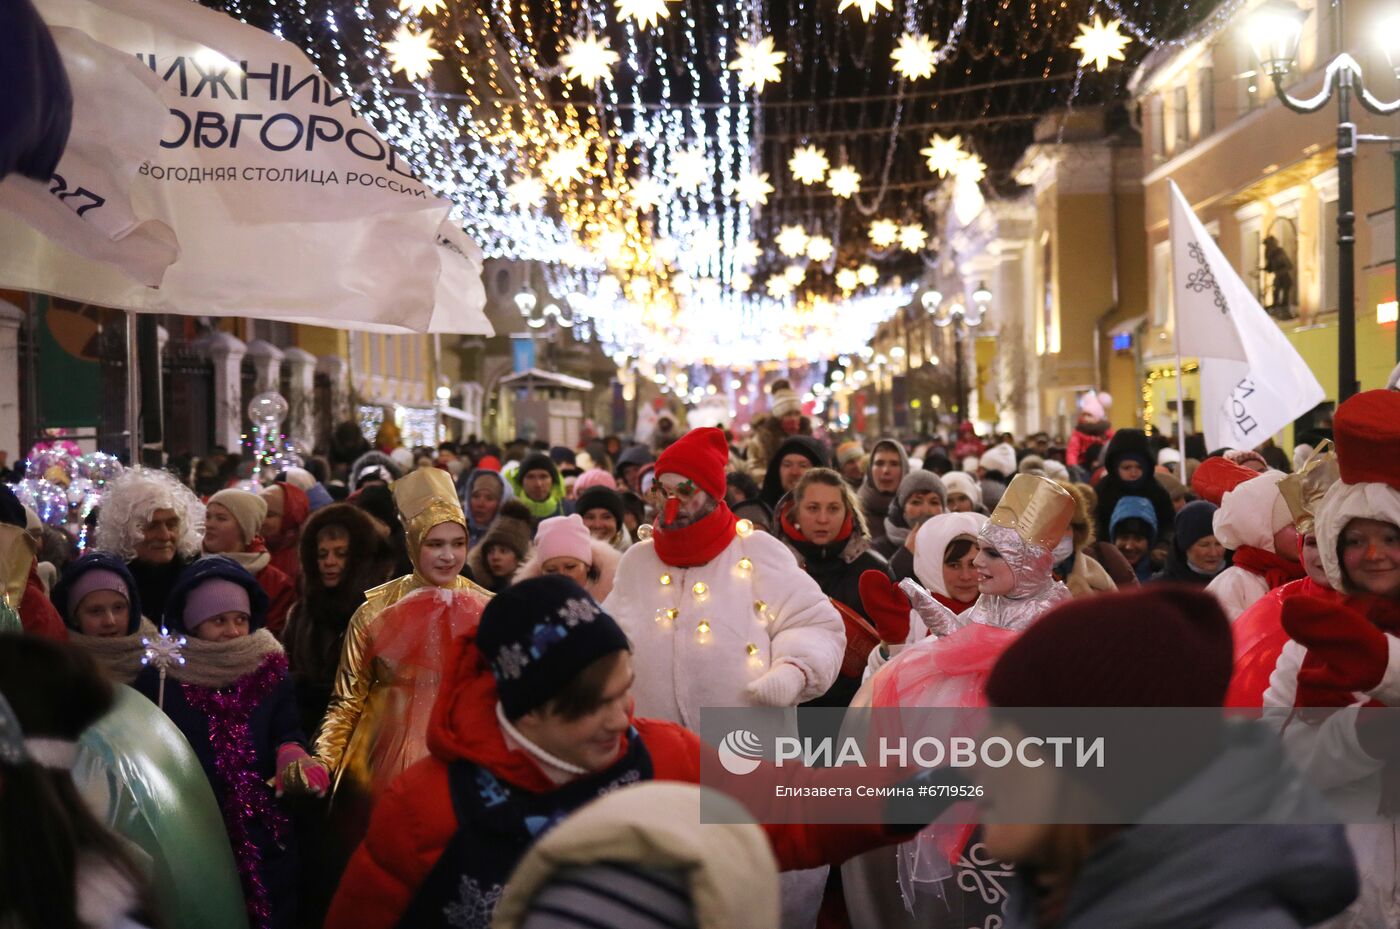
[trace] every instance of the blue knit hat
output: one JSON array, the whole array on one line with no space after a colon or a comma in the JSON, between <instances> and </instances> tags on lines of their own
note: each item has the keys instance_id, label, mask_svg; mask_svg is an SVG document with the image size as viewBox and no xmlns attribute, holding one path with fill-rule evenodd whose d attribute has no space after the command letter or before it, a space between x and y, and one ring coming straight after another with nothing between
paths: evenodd
<instances>
[{"instance_id":1,"label":"blue knit hat","mask_svg":"<svg viewBox=\"0 0 1400 929\"><path fill-rule=\"evenodd\" d=\"M1159 530L1154 504L1147 498L1139 496L1131 495L1120 498L1113 510L1110 520L1110 538L1116 537L1118 525L1128 519L1139 519L1146 523L1151 529L1152 540L1156 540Z\"/></svg>"},{"instance_id":2,"label":"blue knit hat","mask_svg":"<svg viewBox=\"0 0 1400 929\"><path fill-rule=\"evenodd\" d=\"M1183 554L1201 539L1214 534L1213 519L1218 507L1206 500L1197 500L1185 505L1175 516L1175 543Z\"/></svg>"},{"instance_id":3,"label":"blue knit hat","mask_svg":"<svg viewBox=\"0 0 1400 929\"><path fill-rule=\"evenodd\" d=\"M477 646L494 673L499 698L507 718L514 720L550 701L594 661L613 653L630 649L629 642L619 626L580 585L561 575L548 575L522 581L495 595L483 611L476 637Z\"/></svg>"}]
</instances>

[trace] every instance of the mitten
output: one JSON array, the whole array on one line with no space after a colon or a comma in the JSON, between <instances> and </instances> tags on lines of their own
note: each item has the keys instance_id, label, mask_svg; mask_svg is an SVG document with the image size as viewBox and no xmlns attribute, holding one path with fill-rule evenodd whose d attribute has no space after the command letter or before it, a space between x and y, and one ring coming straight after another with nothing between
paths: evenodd
<instances>
[{"instance_id":1,"label":"mitten","mask_svg":"<svg viewBox=\"0 0 1400 929\"><path fill-rule=\"evenodd\" d=\"M960 627L958 616L937 600L926 590L910 577L901 581L898 586L909 599L913 610L924 623L930 636L939 637L947 635Z\"/></svg>"},{"instance_id":2,"label":"mitten","mask_svg":"<svg viewBox=\"0 0 1400 929\"><path fill-rule=\"evenodd\" d=\"M1294 699L1297 706L1325 706L1346 705L1353 702L1350 693L1370 691L1381 683L1389 661L1389 650L1386 635L1360 613L1342 604L1329 603L1309 597L1294 597L1284 601L1281 615L1283 627L1293 639L1308 648L1298 675L1298 697Z\"/></svg>"},{"instance_id":3,"label":"mitten","mask_svg":"<svg viewBox=\"0 0 1400 929\"><path fill-rule=\"evenodd\" d=\"M277 773L274 784L277 797L287 793L301 794L308 793L319 797L326 793L330 785L329 774L325 765L310 756L303 747L295 743L287 743L279 747L276 761Z\"/></svg>"},{"instance_id":4,"label":"mitten","mask_svg":"<svg viewBox=\"0 0 1400 929\"><path fill-rule=\"evenodd\" d=\"M783 707L794 706L806 682L806 677L800 668L788 662L782 662L775 665L768 671L747 686L747 692L757 705Z\"/></svg>"},{"instance_id":5,"label":"mitten","mask_svg":"<svg viewBox=\"0 0 1400 929\"><path fill-rule=\"evenodd\" d=\"M862 573L859 579L859 594L866 614L874 624L882 643L886 645L904 643L909 636L911 605L908 598L882 571L871 569Z\"/></svg>"}]
</instances>

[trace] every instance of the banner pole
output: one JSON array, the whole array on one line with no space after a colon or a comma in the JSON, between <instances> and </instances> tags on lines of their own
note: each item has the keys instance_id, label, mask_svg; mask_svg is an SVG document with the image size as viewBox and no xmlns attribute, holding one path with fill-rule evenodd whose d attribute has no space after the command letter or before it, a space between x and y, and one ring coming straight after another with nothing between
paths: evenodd
<instances>
[{"instance_id":1,"label":"banner pole","mask_svg":"<svg viewBox=\"0 0 1400 929\"><path fill-rule=\"evenodd\" d=\"M128 437L129 466L134 467L141 464L139 425L140 378L139 367L137 319L136 312L128 310L125 315L126 381L126 418Z\"/></svg>"},{"instance_id":2,"label":"banner pole","mask_svg":"<svg viewBox=\"0 0 1400 929\"><path fill-rule=\"evenodd\" d=\"M1186 425L1184 402L1184 374L1181 351L1180 330L1180 320L1173 300L1173 330L1176 360L1177 418L1178 448L1180 460L1177 476L1184 484L1187 480L1186 467ZM1173 274L1175 269L1173 264Z\"/></svg>"}]
</instances>

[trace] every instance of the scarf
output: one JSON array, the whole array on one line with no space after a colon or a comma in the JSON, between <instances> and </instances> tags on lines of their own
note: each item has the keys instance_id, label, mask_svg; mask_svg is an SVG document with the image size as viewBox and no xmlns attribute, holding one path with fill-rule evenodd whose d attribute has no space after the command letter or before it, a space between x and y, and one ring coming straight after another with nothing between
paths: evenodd
<instances>
[{"instance_id":1,"label":"scarf","mask_svg":"<svg viewBox=\"0 0 1400 929\"><path fill-rule=\"evenodd\" d=\"M880 523L876 520L883 520L887 514L891 504L896 499L896 492L885 493L876 489L867 473L866 481L857 492L857 497L862 509L867 516L867 521L874 523L877 527Z\"/></svg>"},{"instance_id":2,"label":"scarf","mask_svg":"<svg viewBox=\"0 0 1400 929\"><path fill-rule=\"evenodd\" d=\"M289 822L276 803L271 789L259 775L257 755L250 726L250 718L264 700L287 675L287 663L278 646L277 652L268 654L249 672L216 689L185 682L181 684L187 705L207 718L209 741L215 752L214 765L222 814L245 892L251 929L267 929L271 922L272 906L261 872L262 854L250 828L255 823L271 831L274 841L281 845L288 834ZM268 633L262 629L256 635L234 640L240 643ZM235 643L204 643L208 647L226 647Z\"/></svg>"},{"instance_id":3,"label":"scarf","mask_svg":"<svg viewBox=\"0 0 1400 929\"><path fill-rule=\"evenodd\" d=\"M884 520L885 537L891 542L896 549L905 546L912 530L906 526L898 525L891 517L886 516Z\"/></svg>"},{"instance_id":4,"label":"scarf","mask_svg":"<svg viewBox=\"0 0 1400 929\"><path fill-rule=\"evenodd\" d=\"M1263 549L1252 546L1242 546L1234 552L1233 565L1265 579L1270 589L1274 589L1292 581L1298 580L1306 576L1306 571L1300 562L1287 559Z\"/></svg>"},{"instance_id":5,"label":"scarf","mask_svg":"<svg viewBox=\"0 0 1400 929\"><path fill-rule=\"evenodd\" d=\"M144 667L143 661L144 649L141 639L154 637L159 632L152 623L143 617L137 631L131 635L108 637L92 636L70 629L68 644L80 651L86 652L95 662L107 678L115 683L132 684Z\"/></svg>"},{"instance_id":6,"label":"scarf","mask_svg":"<svg viewBox=\"0 0 1400 929\"><path fill-rule=\"evenodd\" d=\"M734 540L737 519L721 499L713 512L694 523L680 528L662 529L659 524L654 527L653 539L657 556L665 563L673 567L684 568L694 567L706 564L713 560Z\"/></svg>"},{"instance_id":7,"label":"scarf","mask_svg":"<svg viewBox=\"0 0 1400 929\"><path fill-rule=\"evenodd\" d=\"M221 553L223 557L227 557L242 566L247 572L255 577L270 563L271 555L264 545L260 537L257 537L246 551Z\"/></svg>"},{"instance_id":8,"label":"scarf","mask_svg":"<svg viewBox=\"0 0 1400 929\"><path fill-rule=\"evenodd\" d=\"M250 635L223 642L209 642L187 635L184 650L185 663L175 665L169 669L169 675L184 684L211 689L225 688L258 670L270 656L280 656L285 668L282 646L268 629L260 629Z\"/></svg>"},{"instance_id":9,"label":"scarf","mask_svg":"<svg viewBox=\"0 0 1400 929\"><path fill-rule=\"evenodd\" d=\"M976 600L966 602L958 600L955 598L932 591L929 591L930 595L939 603L957 615L961 614L973 606L976 602Z\"/></svg>"},{"instance_id":10,"label":"scarf","mask_svg":"<svg viewBox=\"0 0 1400 929\"><path fill-rule=\"evenodd\" d=\"M790 545L797 550L805 561L825 561L830 557L831 551L834 547L846 563L852 562L860 554L868 549L868 545L853 547L859 549L853 552L848 549L848 544L854 530L854 514L848 513L838 533L829 543L819 545L809 540L791 519L792 507L790 503L779 515L780 525Z\"/></svg>"}]
</instances>

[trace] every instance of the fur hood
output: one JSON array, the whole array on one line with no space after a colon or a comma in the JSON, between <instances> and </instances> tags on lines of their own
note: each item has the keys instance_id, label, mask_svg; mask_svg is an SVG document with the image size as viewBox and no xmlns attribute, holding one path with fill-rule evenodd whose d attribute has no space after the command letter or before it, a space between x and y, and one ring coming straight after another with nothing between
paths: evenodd
<instances>
[{"instance_id":1,"label":"fur hood","mask_svg":"<svg viewBox=\"0 0 1400 929\"><path fill-rule=\"evenodd\" d=\"M594 538L589 540L592 556L592 567L597 569L598 577L584 585L589 594L600 603L606 599L612 590L618 566L623 555L608 542ZM520 567L512 580L512 584L517 584L524 580L542 575L542 561L539 556L539 551L531 551L529 559Z\"/></svg>"}]
</instances>

